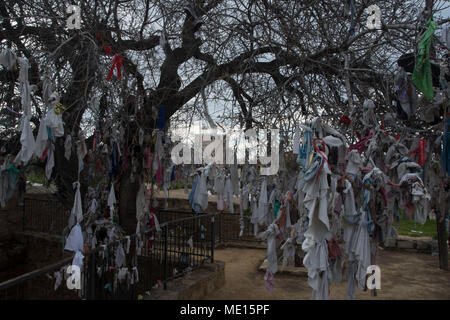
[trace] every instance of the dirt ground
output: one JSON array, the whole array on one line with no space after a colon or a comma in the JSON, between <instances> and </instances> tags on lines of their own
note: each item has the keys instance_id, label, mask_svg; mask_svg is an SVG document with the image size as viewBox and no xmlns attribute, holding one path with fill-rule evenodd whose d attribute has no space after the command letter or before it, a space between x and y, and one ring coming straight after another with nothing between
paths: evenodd
<instances>
[{"instance_id":1,"label":"dirt ground","mask_svg":"<svg viewBox=\"0 0 450 320\"><path fill-rule=\"evenodd\" d=\"M450 300L450 272L438 269L438 257L427 254L412 253L401 251L380 250L377 263L381 270L381 286L377 297L373 297L367 292L356 289L356 299L373 300L418 299L429 299ZM282 274L275 274L275 288L270 294L265 290L264 273L257 270L265 257L265 250L257 249L225 248L215 250L215 259L225 261L225 275L226 283L222 288L209 295L207 299L212 300L242 300L246 299L257 300L299 300L311 298L312 290L307 283L307 277ZM332 283L330 299L346 299L346 280L339 285Z\"/></svg>"},{"instance_id":2,"label":"dirt ground","mask_svg":"<svg viewBox=\"0 0 450 320\"><path fill-rule=\"evenodd\" d=\"M376 297L372 297L369 291L363 291L356 289L356 299L373 300L420 299L431 299L450 300L450 272L438 269L438 257L430 254L424 254L402 251L380 250L377 259L377 264L381 270L381 287ZM265 257L266 251L261 249L233 248L225 248L215 250L215 259L225 261L225 274L226 282L224 287L209 295L207 299L214 300L268 300L307 300L311 299L312 289L308 284L306 276L299 276L276 273L275 278L275 287L270 294L265 290L264 273L258 269ZM346 299L346 288L347 282L343 280L339 286L331 282L330 289L330 299ZM169 198L188 199L182 188L178 190L170 190ZM209 195L209 201L216 201L216 195ZM163 193L159 192L159 197L163 197ZM232 201L239 203L236 197Z\"/></svg>"}]
</instances>

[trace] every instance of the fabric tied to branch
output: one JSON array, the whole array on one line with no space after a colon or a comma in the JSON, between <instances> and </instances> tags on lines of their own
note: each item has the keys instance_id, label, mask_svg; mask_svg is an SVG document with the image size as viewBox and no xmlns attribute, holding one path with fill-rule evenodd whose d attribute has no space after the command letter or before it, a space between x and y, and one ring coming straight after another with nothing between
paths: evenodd
<instances>
[{"instance_id":1,"label":"fabric tied to branch","mask_svg":"<svg viewBox=\"0 0 450 320\"><path fill-rule=\"evenodd\" d=\"M274 287L274 278L273 274L272 274L268 271L267 271L264 278L265 282L265 290L270 293L271 293Z\"/></svg>"},{"instance_id":2,"label":"fabric tied to branch","mask_svg":"<svg viewBox=\"0 0 450 320\"><path fill-rule=\"evenodd\" d=\"M22 131L20 139L21 145L21 149L14 162L17 163L22 162L25 166L32 157L34 153L35 147L35 140L32 131L30 123L30 116L24 115L22 119Z\"/></svg>"},{"instance_id":3,"label":"fabric tied to branch","mask_svg":"<svg viewBox=\"0 0 450 320\"><path fill-rule=\"evenodd\" d=\"M16 54L10 49L9 48L5 48L0 54L0 64L1 64L6 67L7 70L10 71L14 69L12 68L15 68L17 60Z\"/></svg>"},{"instance_id":4,"label":"fabric tied to branch","mask_svg":"<svg viewBox=\"0 0 450 320\"><path fill-rule=\"evenodd\" d=\"M111 187L107 202L108 205L110 209L110 216L112 220L113 218L114 208L115 202L116 204L116 199L114 190L114 186L115 185L111 184Z\"/></svg>"},{"instance_id":5,"label":"fabric tied to branch","mask_svg":"<svg viewBox=\"0 0 450 320\"><path fill-rule=\"evenodd\" d=\"M426 140L425 139L421 139L418 144L418 147L415 149L409 152L408 154L412 154L417 155L417 162L420 166L424 166L426 158L426 154L425 145Z\"/></svg>"},{"instance_id":6,"label":"fabric tied to branch","mask_svg":"<svg viewBox=\"0 0 450 320\"><path fill-rule=\"evenodd\" d=\"M436 23L432 20L428 20L427 25L427 29L424 33L419 43L417 60L415 66L413 73L412 80L416 87L423 93L425 97L431 100L434 97L432 78L430 58L430 50L432 38L436 27Z\"/></svg>"},{"instance_id":7,"label":"fabric tied to branch","mask_svg":"<svg viewBox=\"0 0 450 320\"><path fill-rule=\"evenodd\" d=\"M360 154L366 149L367 145L372 137L374 130L372 129L369 134L369 135L361 139L361 140L354 144L350 146L349 145L348 151L350 151L354 149L356 149Z\"/></svg>"},{"instance_id":8,"label":"fabric tied to branch","mask_svg":"<svg viewBox=\"0 0 450 320\"><path fill-rule=\"evenodd\" d=\"M276 243L276 239L280 232L278 227L276 223L272 223L267 229L266 231L258 235L258 238L267 239L267 271L265 276L266 286L266 290L270 293L274 286L273 281L273 276L277 271L278 264L277 262Z\"/></svg>"},{"instance_id":9,"label":"fabric tied to branch","mask_svg":"<svg viewBox=\"0 0 450 320\"><path fill-rule=\"evenodd\" d=\"M117 71L117 79L120 80L121 78L121 69L123 61L122 55L119 53L118 53L114 56L111 68L109 72L106 80L109 81L111 80L113 73L113 72L116 67Z\"/></svg>"},{"instance_id":10,"label":"fabric tied to branch","mask_svg":"<svg viewBox=\"0 0 450 320\"><path fill-rule=\"evenodd\" d=\"M76 189L75 197L74 199L74 203L69 220L69 228L73 228L71 227L76 223L80 223L83 219L82 206L80 190L80 184L78 181L73 184L74 189L75 187Z\"/></svg>"},{"instance_id":11,"label":"fabric tied to branch","mask_svg":"<svg viewBox=\"0 0 450 320\"><path fill-rule=\"evenodd\" d=\"M75 251L73 252L82 251L83 249L83 242L84 244L83 236L80 224L78 222L71 230L66 240L66 244L65 245L64 250Z\"/></svg>"},{"instance_id":12,"label":"fabric tied to branch","mask_svg":"<svg viewBox=\"0 0 450 320\"><path fill-rule=\"evenodd\" d=\"M311 237L307 236L302 245L302 250L306 252L303 262L308 271L308 283L313 289L312 300L329 300L328 281L329 266L328 255L328 248L327 241L324 239L319 242L314 241Z\"/></svg>"}]
</instances>

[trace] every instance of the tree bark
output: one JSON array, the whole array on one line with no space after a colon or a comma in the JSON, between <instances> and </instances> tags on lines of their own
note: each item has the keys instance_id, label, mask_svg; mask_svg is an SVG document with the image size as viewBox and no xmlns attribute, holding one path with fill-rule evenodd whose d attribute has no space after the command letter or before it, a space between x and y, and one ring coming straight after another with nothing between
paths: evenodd
<instances>
[{"instance_id":1,"label":"tree bark","mask_svg":"<svg viewBox=\"0 0 450 320\"><path fill-rule=\"evenodd\" d=\"M440 193L439 197L440 203L440 207L436 215L437 234L438 238L439 258L439 268L445 270L449 270L448 265L448 248L446 236L445 218L447 214L448 208L446 193L444 189L443 184L441 184L440 189Z\"/></svg>"},{"instance_id":2,"label":"tree bark","mask_svg":"<svg viewBox=\"0 0 450 320\"><path fill-rule=\"evenodd\" d=\"M136 230L136 197L139 190L139 180L137 176L135 181L131 182L130 176L131 170L131 166L128 166L127 170L122 176L119 187L119 223L121 227L122 227L126 234L134 234Z\"/></svg>"}]
</instances>

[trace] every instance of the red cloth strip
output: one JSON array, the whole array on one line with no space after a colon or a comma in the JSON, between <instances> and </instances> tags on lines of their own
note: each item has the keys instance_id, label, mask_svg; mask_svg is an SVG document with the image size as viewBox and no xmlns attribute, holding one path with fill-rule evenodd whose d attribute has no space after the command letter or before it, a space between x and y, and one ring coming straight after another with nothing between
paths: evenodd
<instances>
[{"instance_id":1,"label":"red cloth strip","mask_svg":"<svg viewBox=\"0 0 450 320\"><path fill-rule=\"evenodd\" d=\"M224 128L217 122L215 123L225 132L226 132Z\"/></svg>"},{"instance_id":2,"label":"red cloth strip","mask_svg":"<svg viewBox=\"0 0 450 320\"><path fill-rule=\"evenodd\" d=\"M386 135L388 135L385 128L383 123L383 119L381 118L380 117L381 127L381 128Z\"/></svg>"},{"instance_id":3,"label":"red cloth strip","mask_svg":"<svg viewBox=\"0 0 450 320\"><path fill-rule=\"evenodd\" d=\"M111 46L105 46L100 34L98 34L96 35L98 39L99 39L101 43L103 48L109 57L111 50Z\"/></svg>"},{"instance_id":4,"label":"red cloth strip","mask_svg":"<svg viewBox=\"0 0 450 320\"><path fill-rule=\"evenodd\" d=\"M425 138L419 141L419 144L417 148L416 149L409 152L407 153L410 154L418 154L418 156L417 163L421 166L423 166L425 164L426 156L425 144L426 142Z\"/></svg>"},{"instance_id":5,"label":"red cloth strip","mask_svg":"<svg viewBox=\"0 0 450 320\"><path fill-rule=\"evenodd\" d=\"M320 138L317 138L312 141L312 144L315 149L323 158L326 162L328 166L329 169L331 170L328 162L326 157L325 156L317 147L314 142L314 141L318 140L322 142L323 149L325 150L325 144L324 140ZM324 163L322 161L322 163L318 171L317 175L315 179L315 183L317 183L318 177L320 172L322 168Z\"/></svg>"},{"instance_id":6,"label":"red cloth strip","mask_svg":"<svg viewBox=\"0 0 450 320\"><path fill-rule=\"evenodd\" d=\"M351 120L349 116L345 115L342 115L339 120L340 122L344 123L347 127L351 124Z\"/></svg>"},{"instance_id":7,"label":"red cloth strip","mask_svg":"<svg viewBox=\"0 0 450 320\"><path fill-rule=\"evenodd\" d=\"M361 139L356 143L350 146L349 145L348 151L350 151L354 149L356 149L360 154L366 149L367 145L372 137L373 133L374 130L372 129L369 134L369 135Z\"/></svg>"},{"instance_id":8,"label":"red cloth strip","mask_svg":"<svg viewBox=\"0 0 450 320\"><path fill-rule=\"evenodd\" d=\"M114 57L111 68L109 72L106 80L109 81L110 81L113 74L114 68L118 69L117 70L117 79L120 80L121 78L121 70L123 59L120 53L119 53L114 56Z\"/></svg>"}]
</instances>

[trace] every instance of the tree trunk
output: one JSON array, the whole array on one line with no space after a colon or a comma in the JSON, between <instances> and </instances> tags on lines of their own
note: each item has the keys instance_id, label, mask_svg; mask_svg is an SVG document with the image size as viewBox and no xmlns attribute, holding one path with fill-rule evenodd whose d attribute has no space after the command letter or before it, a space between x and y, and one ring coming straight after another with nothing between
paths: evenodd
<instances>
[{"instance_id":1,"label":"tree trunk","mask_svg":"<svg viewBox=\"0 0 450 320\"><path fill-rule=\"evenodd\" d=\"M135 123L127 123L125 127L127 128L129 138L128 142L129 150L129 159L125 160L128 163L125 171L121 173L118 190L119 194L118 199L119 203L118 207L119 223L126 234L134 234L136 231L136 199L140 186L141 180L143 177L144 169L142 166L144 155L144 150L146 146L146 142L141 146L133 146L133 136L138 136L139 129ZM155 128L152 122L152 104L149 100L137 113L140 118L141 123L144 123L144 127L150 129L144 133L150 136ZM133 155L138 161L137 175L136 173L135 176L134 182L131 181L132 163L132 159ZM150 144L150 150L153 158L154 152L154 145ZM150 170L150 177L154 176Z\"/></svg>"},{"instance_id":2,"label":"tree trunk","mask_svg":"<svg viewBox=\"0 0 450 320\"><path fill-rule=\"evenodd\" d=\"M119 223L121 227L122 227L126 234L134 234L136 230L136 197L139 190L139 180L137 176L135 181L131 182L130 176L131 170L130 166L128 166L127 170L122 176L119 187Z\"/></svg>"},{"instance_id":3,"label":"tree trunk","mask_svg":"<svg viewBox=\"0 0 450 320\"><path fill-rule=\"evenodd\" d=\"M444 191L443 183L446 173L442 167L442 162L440 162L441 176L440 174L442 183L440 184L439 193L439 208L436 208L436 220L438 241L439 257L439 266L441 269L448 270L448 248L447 244L445 222L445 218L448 212L447 197L445 189ZM433 19L433 10L434 0L425 0L425 9L427 10L426 19ZM430 57L434 58L435 56L434 46L430 46ZM444 126L446 122L446 117L444 117ZM445 108L444 112L447 112L447 108Z\"/></svg>"},{"instance_id":4,"label":"tree trunk","mask_svg":"<svg viewBox=\"0 0 450 320\"><path fill-rule=\"evenodd\" d=\"M439 258L439 268L445 270L449 270L448 265L448 248L446 236L445 218L447 213L448 208L447 201L446 193L444 189L443 184L441 184L440 189L440 193L439 197L440 203L440 207L436 215L437 234L438 238Z\"/></svg>"}]
</instances>

